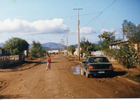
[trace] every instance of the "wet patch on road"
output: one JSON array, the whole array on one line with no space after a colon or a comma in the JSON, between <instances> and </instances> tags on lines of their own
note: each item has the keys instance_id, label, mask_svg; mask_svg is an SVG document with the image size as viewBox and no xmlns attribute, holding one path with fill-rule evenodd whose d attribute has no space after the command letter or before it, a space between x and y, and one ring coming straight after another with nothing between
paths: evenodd
<instances>
[{"instance_id":1,"label":"wet patch on road","mask_svg":"<svg viewBox=\"0 0 140 100\"><path fill-rule=\"evenodd\" d=\"M76 65L78 66L72 66L71 69L72 70L72 74L77 75L82 75L82 66L80 65Z\"/></svg>"}]
</instances>

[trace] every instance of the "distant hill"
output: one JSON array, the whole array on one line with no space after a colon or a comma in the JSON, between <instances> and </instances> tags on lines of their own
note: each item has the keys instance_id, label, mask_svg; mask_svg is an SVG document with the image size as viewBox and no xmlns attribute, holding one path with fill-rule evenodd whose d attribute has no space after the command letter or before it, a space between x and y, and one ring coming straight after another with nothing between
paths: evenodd
<instances>
[{"instance_id":1,"label":"distant hill","mask_svg":"<svg viewBox=\"0 0 140 100\"><path fill-rule=\"evenodd\" d=\"M45 43L41 44L43 48L47 49L48 50L60 49L61 45L62 44L58 43L48 42L49 43ZM0 47L3 47L4 45L4 43L0 43ZM29 49L33 48L32 47L32 44L29 44Z\"/></svg>"},{"instance_id":2,"label":"distant hill","mask_svg":"<svg viewBox=\"0 0 140 100\"><path fill-rule=\"evenodd\" d=\"M60 48L61 44L59 43L47 42L49 43L45 43L41 44L43 48L44 47L48 47L52 49Z\"/></svg>"},{"instance_id":3,"label":"distant hill","mask_svg":"<svg viewBox=\"0 0 140 100\"><path fill-rule=\"evenodd\" d=\"M60 50L60 47L62 47L60 43L48 42L49 43L45 43L41 44L44 49L49 50L56 50L54 49ZM4 43L0 43L0 47L3 47L4 45ZM32 44L29 44L29 49L33 48L32 47ZM73 45L76 47L78 47L78 44ZM94 44L97 45L97 44L98 43ZM65 48L67 48L66 45Z\"/></svg>"},{"instance_id":4,"label":"distant hill","mask_svg":"<svg viewBox=\"0 0 140 100\"><path fill-rule=\"evenodd\" d=\"M60 43L48 42L49 43L45 43L41 44L44 49L49 50L60 50L61 44ZM30 44L29 49L33 48L32 47L32 44ZM66 46L65 47L66 49Z\"/></svg>"},{"instance_id":5,"label":"distant hill","mask_svg":"<svg viewBox=\"0 0 140 100\"><path fill-rule=\"evenodd\" d=\"M54 50L55 49L59 50L61 45L60 43L48 42L49 43L45 43L41 44L44 49L49 50ZM31 49L32 48L32 44L30 44L29 49Z\"/></svg>"},{"instance_id":6,"label":"distant hill","mask_svg":"<svg viewBox=\"0 0 140 100\"><path fill-rule=\"evenodd\" d=\"M62 47L60 43L48 42L49 43L45 43L41 44L44 49L49 50L57 50L55 49L60 50L60 47ZM3 47L4 45L4 43L0 43L0 47ZM29 49L33 48L32 47L32 44L29 44ZM73 46L77 47L79 45L76 44ZM66 45L65 48L67 48ZM64 47L64 46L63 45L63 47Z\"/></svg>"},{"instance_id":7,"label":"distant hill","mask_svg":"<svg viewBox=\"0 0 140 100\"><path fill-rule=\"evenodd\" d=\"M0 43L0 47L3 47L4 45L4 43Z\"/></svg>"}]
</instances>

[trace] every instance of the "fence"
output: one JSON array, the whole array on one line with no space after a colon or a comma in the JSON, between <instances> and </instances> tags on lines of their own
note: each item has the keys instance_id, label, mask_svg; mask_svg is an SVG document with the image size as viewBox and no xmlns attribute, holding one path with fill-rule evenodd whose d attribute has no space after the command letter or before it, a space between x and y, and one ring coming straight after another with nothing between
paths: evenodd
<instances>
[{"instance_id":1,"label":"fence","mask_svg":"<svg viewBox=\"0 0 140 100\"><path fill-rule=\"evenodd\" d=\"M9 56L1 56L0 59L0 68L3 68L11 64L15 64L15 63L19 62L19 55L13 55Z\"/></svg>"}]
</instances>

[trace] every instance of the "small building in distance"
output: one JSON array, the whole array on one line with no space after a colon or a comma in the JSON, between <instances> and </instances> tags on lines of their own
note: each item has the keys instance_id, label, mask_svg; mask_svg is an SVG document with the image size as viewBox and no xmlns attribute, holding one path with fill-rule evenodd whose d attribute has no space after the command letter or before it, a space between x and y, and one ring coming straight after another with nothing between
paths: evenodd
<instances>
[{"instance_id":1,"label":"small building in distance","mask_svg":"<svg viewBox=\"0 0 140 100\"><path fill-rule=\"evenodd\" d=\"M61 52L58 50L48 50L48 53L51 54L59 54Z\"/></svg>"}]
</instances>

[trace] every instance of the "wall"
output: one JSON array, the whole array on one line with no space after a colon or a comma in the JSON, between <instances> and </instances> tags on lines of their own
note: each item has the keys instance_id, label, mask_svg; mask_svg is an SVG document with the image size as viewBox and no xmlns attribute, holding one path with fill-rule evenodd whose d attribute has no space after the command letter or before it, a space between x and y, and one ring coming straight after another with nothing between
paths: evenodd
<instances>
[{"instance_id":1,"label":"wall","mask_svg":"<svg viewBox=\"0 0 140 100\"><path fill-rule=\"evenodd\" d=\"M24 61L23 58L24 60L24 56L22 56L22 61L19 60L19 55L12 55L10 56L1 56L0 59L0 68L6 68L6 66L10 66L8 65L13 64Z\"/></svg>"}]
</instances>

